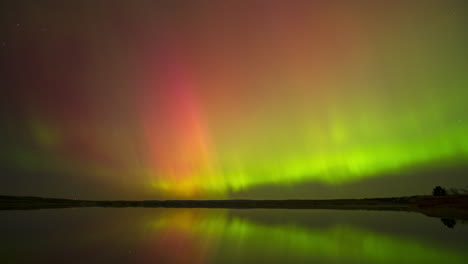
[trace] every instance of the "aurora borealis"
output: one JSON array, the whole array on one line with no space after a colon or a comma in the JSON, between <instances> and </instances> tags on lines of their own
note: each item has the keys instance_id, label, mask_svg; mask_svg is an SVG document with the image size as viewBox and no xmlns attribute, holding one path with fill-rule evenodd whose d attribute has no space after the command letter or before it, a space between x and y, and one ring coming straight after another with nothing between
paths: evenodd
<instances>
[{"instance_id":1,"label":"aurora borealis","mask_svg":"<svg viewBox=\"0 0 468 264\"><path fill-rule=\"evenodd\" d=\"M464 1L282 1L278 0L226 1L29 1L1 1L0 56L1 91L0 102L0 154L1 192L12 194L51 194L63 196L147 198L239 198L239 192L258 199L265 198L255 191L260 187L267 197L282 198L281 188L315 197L312 190L304 189L307 184L319 184L331 190L338 187L343 196L367 195L346 190L346 186L394 177L406 187L384 186L378 192L416 194L426 187L442 184L467 185L468 125L468 61L467 6ZM435 175L420 175L434 169L442 173ZM443 175L453 170L459 171L458 175Z\"/></svg>"}]
</instances>

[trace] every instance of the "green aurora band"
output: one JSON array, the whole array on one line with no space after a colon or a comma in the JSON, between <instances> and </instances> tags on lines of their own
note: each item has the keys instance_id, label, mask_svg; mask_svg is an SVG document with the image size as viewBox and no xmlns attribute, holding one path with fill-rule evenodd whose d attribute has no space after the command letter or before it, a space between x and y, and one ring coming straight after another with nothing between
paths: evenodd
<instances>
[{"instance_id":1,"label":"green aurora band","mask_svg":"<svg viewBox=\"0 0 468 264\"><path fill-rule=\"evenodd\" d=\"M6 94L2 99L0 165L12 175L31 175L15 181L14 176L4 184L5 191L13 190L12 186L24 192L25 182L43 184L38 194L68 195L72 193L119 193L132 199L144 197L173 198L225 198L234 194L264 186L300 186L305 183L318 183L333 187L388 175L401 175L419 168L467 166L468 152L468 45L466 5L459 1L429 1L423 4L404 1L375 1L324 3L313 1L221 1L208 6L186 1L168 8L158 1L147 5L117 1L126 15L124 20L106 9L77 3L80 8L62 6L59 11L46 5L12 5L6 18L10 22L2 51L8 64ZM63 192L49 190L58 182L62 182Z\"/></svg>"}]
</instances>

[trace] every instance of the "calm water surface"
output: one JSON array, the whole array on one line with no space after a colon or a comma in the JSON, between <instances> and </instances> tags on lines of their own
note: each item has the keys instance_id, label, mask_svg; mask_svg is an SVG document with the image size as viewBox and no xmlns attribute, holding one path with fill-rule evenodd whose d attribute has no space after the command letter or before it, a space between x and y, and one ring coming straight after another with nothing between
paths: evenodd
<instances>
[{"instance_id":1,"label":"calm water surface","mask_svg":"<svg viewBox=\"0 0 468 264\"><path fill-rule=\"evenodd\" d=\"M270 210L256 209L244 210L208 209L87 208L74 208L25 211L0 211L0 263L207 263L414 263L468 263L468 224L459 221L455 223L445 220L445 225L440 219L427 217L416 213L324 210Z\"/></svg>"}]
</instances>

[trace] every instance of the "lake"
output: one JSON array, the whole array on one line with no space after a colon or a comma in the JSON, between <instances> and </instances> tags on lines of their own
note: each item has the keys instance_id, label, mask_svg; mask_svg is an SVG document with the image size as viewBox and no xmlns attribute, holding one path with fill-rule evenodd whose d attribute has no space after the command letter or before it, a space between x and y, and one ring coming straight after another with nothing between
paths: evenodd
<instances>
[{"instance_id":1,"label":"lake","mask_svg":"<svg viewBox=\"0 0 468 264\"><path fill-rule=\"evenodd\" d=\"M0 211L0 263L199 263L350 263L468 263L468 224L464 222L427 217L419 213L401 212L337 210L200 209L117 208L116 208L71 208L17 211Z\"/></svg>"}]
</instances>

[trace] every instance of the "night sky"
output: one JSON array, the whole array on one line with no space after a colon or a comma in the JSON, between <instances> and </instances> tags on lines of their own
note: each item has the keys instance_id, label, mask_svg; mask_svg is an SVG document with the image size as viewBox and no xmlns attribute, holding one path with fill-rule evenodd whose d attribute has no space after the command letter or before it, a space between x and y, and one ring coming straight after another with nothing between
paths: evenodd
<instances>
[{"instance_id":1,"label":"night sky","mask_svg":"<svg viewBox=\"0 0 468 264\"><path fill-rule=\"evenodd\" d=\"M203 1L187 0L148 1L140 0L87 1L2 0L0 6L0 194L54 196L88 199L251 198L262 199L301 198L341 198L429 194L434 186L463 187L468 186L468 6L465 1L370 1L244 0Z\"/></svg>"}]
</instances>

